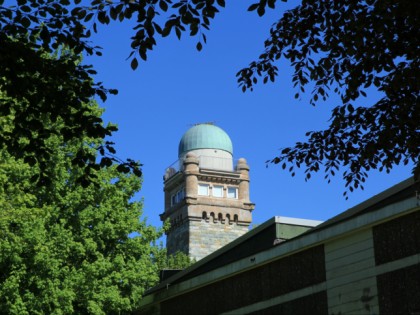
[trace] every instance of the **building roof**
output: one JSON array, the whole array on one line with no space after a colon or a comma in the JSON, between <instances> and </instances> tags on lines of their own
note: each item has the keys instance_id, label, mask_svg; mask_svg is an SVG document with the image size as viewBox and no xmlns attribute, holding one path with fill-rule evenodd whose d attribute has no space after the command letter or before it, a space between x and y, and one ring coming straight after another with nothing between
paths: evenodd
<instances>
[{"instance_id":1,"label":"building roof","mask_svg":"<svg viewBox=\"0 0 420 315\"><path fill-rule=\"evenodd\" d=\"M148 291L146 295L159 291L165 288L170 284L172 285L216 269L233 262L280 245L282 247L291 242L313 235L360 216L373 212L386 206L391 205L414 196L419 200L420 182L411 177L356 206L322 223L319 221L280 217L275 217L260 225L242 236L199 261L188 268L174 275ZM284 225L305 226L310 228L295 236L291 235L283 238Z\"/></svg>"},{"instance_id":2,"label":"building roof","mask_svg":"<svg viewBox=\"0 0 420 315\"><path fill-rule=\"evenodd\" d=\"M395 185L357 205L333 217L312 229L312 230L308 232L313 233L344 221L349 220L362 214L374 211L384 207L386 205L392 204L408 198L412 196L419 196L420 180L413 177L411 177Z\"/></svg>"},{"instance_id":3,"label":"building roof","mask_svg":"<svg viewBox=\"0 0 420 315\"><path fill-rule=\"evenodd\" d=\"M267 281L266 277L273 275L272 270L278 273L283 271L283 264L293 264L300 259L306 259L310 265L317 260L311 249L319 248L325 251L325 245L329 244L329 259L334 262L334 270L337 271L341 265L335 264L339 260L347 259L348 248L352 247L352 253L370 250L369 259L375 259L371 237L367 240L365 236L374 234L375 227L382 227L384 233L388 232L388 222L401 218L407 221L417 217L420 210L420 180L410 178L321 224L315 221L306 222L299 219L275 217L257 227L226 246L213 253L184 270L179 272L164 280L157 286L148 291L141 302L140 314L159 313L162 305L165 311L177 305L179 295L185 306L191 299L203 299L208 294L221 298L226 291L235 288L235 281L239 279L238 296L250 299L254 282L260 284L257 289L270 290L270 285L277 281ZM268 307L292 300L301 303L300 298L304 295L322 291L338 285L352 285L363 278L358 278L349 282L349 270L344 273L340 272L340 276L315 285L311 285L290 295L288 291L268 300L254 300L240 308L225 313L253 313L262 308L266 314L275 309ZM390 264L383 264L377 269L363 269L363 277L371 277L373 270L375 275L382 275L393 270L413 265L417 262L415 255L404 258L404 263L392 261L393 269L388 268ZM297 227L310 223L307 231L290 238L282 239L279 233L285 224L292 224ZM325 261L318 259L318 267L310 271L311 274L325 274ZM402 232L400 221L394 221L399 227L391 233L391 239ZM290 273L285 276L288 287L294 280L295 275ZM339 257L336 249L342 246ZM363 246L353 247L355 242ZM363 235L362 241L357 235ZM398 244L400 236L394 242ZM347 261L346 266L353 267ZM388 246L386 241L382 246ZM369 260L369 266L374 262ZM415 228L413 224L409 229ZM410 262L406 265L408 257ZM292 268L284 270L297 270ZM304 275L309 275L305 270ZM251 286L246 282L252 282Z\"/></svg>"},{"instance_id":4,"label":"building roof","mask_svg":"<svg viewBox=\"0 0 420 315\"><path fill-rule=\"evenodd\" d=\"M193 150L200 149L216 149L226 151L233 155L233 149L232 142L230 138L227 133L217 126L209 123L204 123L202 124L198 124L189 129L182 137L179 144L178 155L180 157L185 153Z\"/></svg>"},{"instance_id":5,"label":"building roof","mask_svg":"<svg viewBox=\"0 0 420 315\"><path fill-rule=\"evenodd\" d=\"M190 279L196 276L218 268L248 256L271 248L278 242L280 243L292 238L322 223L322 221L309 220L294 218L276 216L257 226L247 233L209 255L200 260L185 270L180 271L169 278L164 280L158 285L151 289L145 294L150 294L166 287L168 283L173 284Z\"/></svg>"}]
</instances>

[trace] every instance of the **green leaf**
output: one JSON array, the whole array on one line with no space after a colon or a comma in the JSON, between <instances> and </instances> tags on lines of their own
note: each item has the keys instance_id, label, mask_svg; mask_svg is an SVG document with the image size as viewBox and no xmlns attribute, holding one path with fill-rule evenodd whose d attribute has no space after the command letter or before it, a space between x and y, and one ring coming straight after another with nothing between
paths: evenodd
<instances>
[{"instance_id":1,"label":"green leaf","mask_svg":"<svg viewBox=\"0 0 420 315\"><path fill-rule=\"evenodd\" d=\"M37 161L35 157L33 156L27 156L24 158L24 162L30 165L31 166L32 166L36 165Z\"/></svg>"},{"instance_id":2,"label":"green leaf","mask_svg":"<svg viewBox=\"0 0 420 315\"><path fill-rule=\"evenodd\" d=\"M256 4L252 4L252 5L248 7L248 11L253 11L255 10L259 7L259 3L254 3Z\"/></svg>"},{"instance_id":3,"label":"green leaf","mask_svg":"<svg viewBox=\"0 0 420 315\"><path fill-rule=\"evenodd\" d=\"M265 7L261 5L260 5L257 10L257 12L260 17L264 15L265 13Z\"/></svg>"},{"instance_id":4,"label":"green leaf","mask_svg":"<svg viewBox=\"0 0 420 315\"><path fill-rule=\"evenodd\" d=\"M160 9L164 11L165 13L168 9L168 5L165 0L161 0L160 2L159 0L159 5Z\"/></svg>"},{"instance_id":5,"label":"green leaf","mask_svg":"<svg viewBox=\"0 0 420 315\"><path fill-rule=\"evenodd\" d=\"M22 5L24 6L20 6L20 10L27 13L30 12L31 12L31 8L27 5Z\"/></svg>"},{"instance_id":6,"label":"green leaf","mask_svg":"<svg viewBox=\"0 0 420 315\"><path fill-rule=\"evenodd\" d=\"M131 66L132 70L136 70L138 66L138 62L137 58L134 57L131 62Z\"/></svg>"},{"instance_id":7,"label":"green leaf","mask_svg":"<svg viewBox=\"0 0 420 315\"><path fill-rule=\"evenodd\" d=\"M179 40L181 39L181 29L178 27L175 28L176 35Z\"/></svg>"},{"instance_id":8,"label":"green leaf","mask_svg":"<svg viewBox=\"0 0 420 315\"><path fill-rule=\"evenodd\" d=\"M196 46L197 50L200 51L202 50L202 46L201 42L198 42Z\"/></svg>"},{"instance_id":9,"label":"green leaf","mask_svg":"<svg viewBox=\"0 0 420 315\"><path fill-rule=\"evenodd\" d=\"M21 23L23 27L28 28L30 27L31 23L31 22L27 17L24 17L21 19Z\"/></svg>"},{"instance_id":10,"label":"green leaf","mask_svg":"<svg viewBox=\"0 0 420 315\"><path fill-rule=\"evenodd\" d=\"M118 17L118 13L116 9L114 8L116 7L111 7L110 10L110 17L114 20L116 20Z\"/></svg>"}]
</instances>

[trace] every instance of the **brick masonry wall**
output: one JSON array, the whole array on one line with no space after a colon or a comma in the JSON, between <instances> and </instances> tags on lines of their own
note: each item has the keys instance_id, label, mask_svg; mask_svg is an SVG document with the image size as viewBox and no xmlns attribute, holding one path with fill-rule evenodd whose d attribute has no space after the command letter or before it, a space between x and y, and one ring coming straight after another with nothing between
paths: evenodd
<instances>
[{"instance_id":1,"label":"brick masonry wall","mask_svg":"<svg viewBox=\"0 0 420 315\"><path fill-rule=\"evenodd\" d=\"M413 255L420 253L420 210L412 213L384 223L376 226L373 229L373 234L376 264L379 265Z\"/></svg>"},{"instance_id":2,"label":"brick masonry wall","mask_svg":"<svg viewBox=\"0 0 420 315\"><path fill-rule=\"evenodd\" d=\"M235 224L236 223L228 224L225 220L225 223L217 222L211 222L211 220L203 220L199 221L185 221L181 224L172 227L172 229L167 236L167 244L168 254L173 254L177 251L181 251L187 254L189 253L191 258L199 260L210 254L241 236L247 232L248 232L248 227Z\"/></svg>"},{"instance_id":3,"label":"brick masonry wall","mask_svg":"<svg viewBox=\"0 0 420 315\"><path fill-rule=\"evenodd\" d=\"M410 257L414 258L420 254L420 210L373 227L373 234L376 266L395 264L400 265ZM386 314L400 315L407 314L420 314L420 262L413 265L381 274L377 276L377 280L380 314Z\"/></svg>"},{"instance_id":4,"label":"brick masonry wall","mask_svg":"<svg viewBox=\"0 0 420 315\"><path fill-rule=\"evenodd\" d=\"M380 313L385 314L402 315L411 314L415 315L420 314L420 264L415 265L397 270L380 275L377 278L379 299Z\"/></svg>"},{"instance_id":5,"label":"brick masonry wall","mask_svg":"<svg viewBox=\"0 0 420 315\"><path fill-rule=\"evenodd\" d=\"M325 272L324 247L320 245L241 273L169 299L162 302L160 311L162 315L177 314L198 314L203 315L218 314L229 311L240 314L235 309L274 298L281 295L290 293L326 281ZM281 311L285 314L327 314L327 297L324 291L310 296L301 298L296 301L289 301L277 306L261 311L261 314L276 314Z\"/></svg>"},{"instance_id":6,"label":"brick masonry wall","mask_svg":"<svg viewBox=\"0 0 420 315\"><path fill-rule=\"evenodd\" d=\"M189 227L188 222L184 222L184 223L177 226L172 226L170 231L167 235L166 245L168 254L170 255L174 254L178 251L188 254L189 248L188 239Z\"/></svg>"},{"instance_id":7,"label":"brick masonry wall","mask_svg":"<svg viewBox=\"0 0 420 315\"><path fill-rule=\"evenodd\" d=\"M248 232L248 226L241 226L234 223L232 224L216 222L202 220L200 221L189 221L189 234L190 232L189 244L190 256L198 260L203 258Z\"/></svg>"}]
</instances>

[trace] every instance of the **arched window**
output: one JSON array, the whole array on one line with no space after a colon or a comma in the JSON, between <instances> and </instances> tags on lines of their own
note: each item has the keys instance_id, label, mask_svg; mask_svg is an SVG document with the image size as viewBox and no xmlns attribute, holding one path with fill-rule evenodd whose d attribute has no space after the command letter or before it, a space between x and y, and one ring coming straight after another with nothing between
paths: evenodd
<instances>
[{"instance_id":1,"label":"arched window","mask_svg":"<svg viewBox=\"0 0 420 315\"><path fill-rule=\"evenodd\" d=\"M237 225L238 221L238 215L235 214L234 217L234 221Z\"/></svg>"},{"instance_id":2,"label":"arched window","mask_svg":"<svg viewBox=\"0 0 420 315\"><path fill-rule=\"evenodd\" d=\"M226 219L227 223L226 221L227 224L231 224L231 219L230 214L226 214Z\"/></svg>"},{"instance_id":3,"label":"arched window","mask_svg":"<svg viewBox=\"0 0 420 315\"><path fill-rule=\"evenodd\" d=\"M222 213L219 213L218 216L218 220L221 222L219 223L223 223L223 218Z\"/></svg>"},{"instance_id":4,"label":"arched window","mask_svg":"<svg viewBox=\"0 0 420 315\"><path fill-rule=\"evenodd\" d=\"M211 212L210 216L212 219L212 221L213 223L217 221L216 217L215 216L214 212Z\"/></svg>"},{"instance_id":5,"label":"arched window","mask_svg":"<svg viewBox=\"0 0 420 315\"><path fill-rule=\"evenodd\" d=\"M202 218L205 222L206 221L208 220L207 213L208 212L204 211L202 213Z\"/></svg>"}]
</instances>

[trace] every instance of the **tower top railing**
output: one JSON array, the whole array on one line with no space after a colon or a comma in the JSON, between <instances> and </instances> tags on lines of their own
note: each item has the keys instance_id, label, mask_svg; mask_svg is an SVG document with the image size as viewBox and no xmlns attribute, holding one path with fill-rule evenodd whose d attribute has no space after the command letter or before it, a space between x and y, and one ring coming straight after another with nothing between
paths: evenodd
<instances>
[{"instance_id":1,"label":"tower top railing","mask_svg":"<svg viewBox=\"0 0 420 315\"><path fill-rule=\"evenodd\" d=\"M176 161L171 164L166 168L165 167L164 178L166 180L170 178L180 171L181 169L179 159L176 160Z\"/></svg>"},{"instance_id":2,"label":"tower top railing","mask_svg":"<svg viewBox=\"0 0 420 315\"><path fill-rule=\"evenodd\" d=\"M199 168L201 169L216 170L232 172L236 171L237 164L238 160L235 160L230 158L226 158L200 155L198 156L199 162ZM184 159L178 159L167 167L165 169L164 176L165 180L170 178L179 172L183 170L183 163Z\"/></svg>"}]
</instances>

